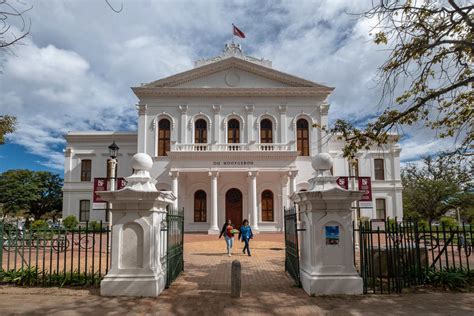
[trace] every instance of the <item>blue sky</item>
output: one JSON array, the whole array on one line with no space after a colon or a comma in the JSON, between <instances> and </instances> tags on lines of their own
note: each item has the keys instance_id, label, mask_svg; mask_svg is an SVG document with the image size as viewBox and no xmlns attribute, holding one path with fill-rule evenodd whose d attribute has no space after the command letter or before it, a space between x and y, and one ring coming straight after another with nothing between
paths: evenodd
<instances>
[{"instance_id":1,"label":"blue sky","mask_svg":"<svg viewBox=\"0 0 474 316\"><path fill-rule=\"evenodd\" d=\"M157 1L145 0L123 1L123 11L115 14L103 0L25 0L26 5L33 3L33 7L25 16L31 20L31 35L9 52L1 51L0 97L0 114L15 115L18 119L17 132L8 136L8 144L0 146L0 172L14 168L24 168L53 171L62 174L64 140L62 136L69 131L106 130L134 130L136 126L135 97L129 87L156 80L192 68L194 60L218 55L231 36L231 24L235 23L248 37L240 42L248 55L273 60L273 68L310 80L337 88L329 100L331 121L337 118L351 120L361 124L377 115L383 107L379 102L380 90L376 83L376 72L387 56L388 52L373 44L370 34L374 21L357 19L348 13L361 12L369 2L336 0L320 1ZM448 146L451 141L436 140L433 132L416 126L399 131L404 135L402 141L402 161L415 161L423 154L432 153ZM12 20L12 34L19 34L19 20ZM111 4L119 7L122 1L110 0Z\"/></svg>"}]
</instances>

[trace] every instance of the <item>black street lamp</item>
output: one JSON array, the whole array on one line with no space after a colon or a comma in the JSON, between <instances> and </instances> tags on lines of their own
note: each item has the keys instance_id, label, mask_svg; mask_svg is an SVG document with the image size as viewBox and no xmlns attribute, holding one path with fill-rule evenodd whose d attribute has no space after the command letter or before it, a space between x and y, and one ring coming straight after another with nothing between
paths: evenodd
<instances>
[{"instance_id":1,"label":"black street lamp","mask_svg":"<svg viewBox=\"0 0 474 316\"><path fill-rule=\"evenodd\" d=\"M119 148L115 142L114 140L112 144L108 146L110 157L114 159L118 156Z\"/></svg>"}]
</instances>

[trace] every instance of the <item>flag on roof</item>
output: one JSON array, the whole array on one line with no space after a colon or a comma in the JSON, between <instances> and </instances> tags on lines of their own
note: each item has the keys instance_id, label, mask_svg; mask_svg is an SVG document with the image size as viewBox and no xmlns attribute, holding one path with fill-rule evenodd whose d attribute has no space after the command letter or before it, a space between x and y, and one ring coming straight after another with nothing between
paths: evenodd
<instances>
[{"instance_id":1,"label":"flag on roof","mask_svg":"<svg viewBox=\"0 0 474 316\"><path fill-rule=\"evenodd\" d=\"M241 38L245 38L245 34L238 28L233 24L232 23L233 27L233 35L237 36Z\"/></svg>"}]
</instances>

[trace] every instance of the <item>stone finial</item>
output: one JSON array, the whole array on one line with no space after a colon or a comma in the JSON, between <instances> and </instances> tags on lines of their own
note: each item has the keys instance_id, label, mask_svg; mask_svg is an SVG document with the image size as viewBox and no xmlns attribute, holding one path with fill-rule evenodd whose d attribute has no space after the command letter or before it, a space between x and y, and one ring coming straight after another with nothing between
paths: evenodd
<instances>
[{"instance_id":1,"label":"stone finial","mask_svg":"<svg viewBox=\"0 0 474 316\"><path fill-rule=\"evenodd\" d=\"M153 162L152 158L148 155L144 153L137 153L132 157L131 162L132 168L135 170L143 170L147 171L151 170L152 166L153 166Z\"/></svg>"},{"instance_id":2,"label":"stone finial","mask_svg":"<svg viewBox=\"0 0 474 316\"><path fill-rule=\"evenodd\" d=\"M153 162L152 158L148 155L144 153L137 153L132 157L131 164L134 171L132 175L126 178L127 182L127 188L137 191L149 192L153 192L157 191L157 190L151 179L149 171L153 168Z\"/></svg>"},{"instance_id":3,"label":"stone finial","mask_svg":"<svg viewBox=\"0 0 474 316\"><path fill-rule=\"evenodd\" d=\"M329 170L332 168L333 164L333 159L331 155L327 153L320 153L312 158L312 166L315 171L324 171Z\"/></svg>"}]
</instances>

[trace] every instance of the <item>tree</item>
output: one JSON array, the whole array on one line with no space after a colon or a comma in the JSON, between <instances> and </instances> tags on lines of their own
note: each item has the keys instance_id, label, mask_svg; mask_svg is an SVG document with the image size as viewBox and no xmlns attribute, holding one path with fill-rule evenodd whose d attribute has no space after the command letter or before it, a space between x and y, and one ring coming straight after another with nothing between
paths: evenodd
<instances>
[{"instance_id":1,"label":"tree","mask_svg":"<svg viewBox=\"0 0 474 316\"><path fill-rule=\"evenodd\" d=\"M29 19L25 19L24 14L33 8L22 2L17 0L0 0L0 52L10 52L9 48L14 45L20 43L29 33L31 22ZM14 24L20 27L19 29L11 28Z\"/></svg>"},{"instance_id":2,"label":"tree","mask_svg":"<svg viewBox=\"0 0 474 316\"><path fill-rule=\"evenodd\" d=\"M438 138L455 137L459 140L459 148L467 150L474 139L474 132L472 128L474 96L474 76L472 66L474 54L474 4L466 0L425 0L421 1L381 0L368 11L362 14L362 18L376 19L379 23L373 28L375 44L388 46L391 52L387 60L379 69L379 81L383 89L382 102L388 101L389 105L379 117L361 129L343 120L336 121L333 127L328 130L348 142L344 150L344 156L352 158L358 150L387 143L389 134L402 125L411 125L421 121L428 127L436 130ZM404 91L395 98L394 105L392 101L397 88Z\"/></svg>"},{"instance_id":3,"label":"tree","mask_svg":"<svg viewBox=\"0 0 474 316\"><path fill-rule=\"evenodd\" d=\"M427 219L431 221L437 219L450 210L455 210L459 208L467 213L473 207L472 203L473 199L472 163L467 162L458 156L448 155L440 155L435 158L431 156L423 158L423 165L419 167L413 164L406 166L402 171L403 197L403 204L405 216Z\"/></svg>"},{"instance_id":4,"label":"tree","mask_svg":"<svg viewBox=\"0 0 474 316\"><path fill-rule=\"evenodd\" d=\"M5 135L11 133L15 132L16 119L15 117L7 115L1 115L0 118L0 145L4 144L5 140Z\"/></svg>"},{"instance_id":5,"label":"tree","mask_svg":"<svg viewBox=\"0 0 474 316\"><path fill-rule=\"evenodd\" d=\"M53 217L61 212L62 206L62 179L56 174L44 171L16 170L10 170L0 174L0 202L2 205L3 215L12 214L14 215L22 211L35 218L35 220L39 219L46 214Z\"/></svg>"}]
</instances>

